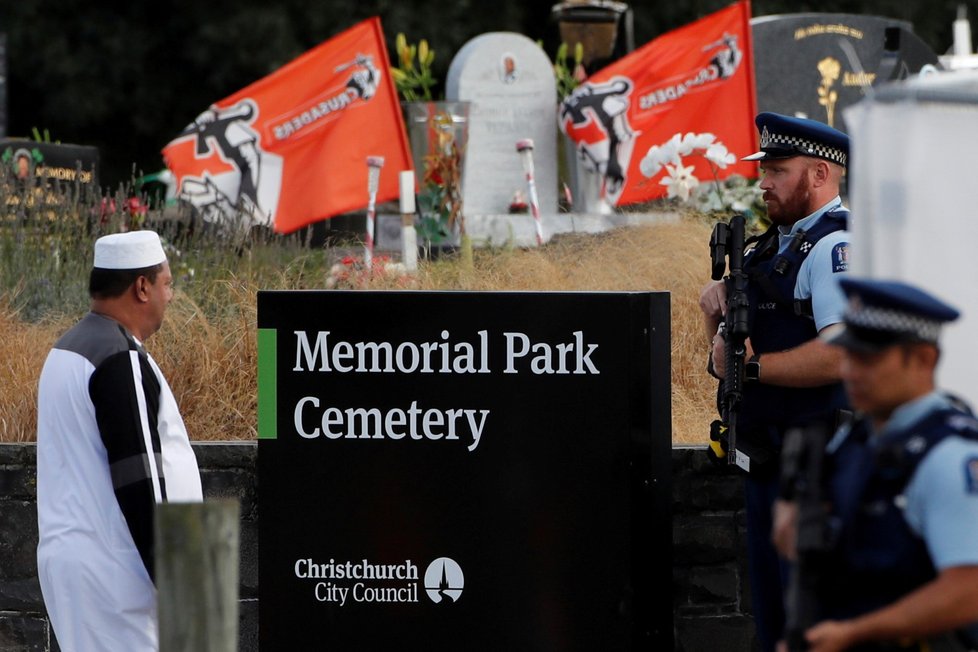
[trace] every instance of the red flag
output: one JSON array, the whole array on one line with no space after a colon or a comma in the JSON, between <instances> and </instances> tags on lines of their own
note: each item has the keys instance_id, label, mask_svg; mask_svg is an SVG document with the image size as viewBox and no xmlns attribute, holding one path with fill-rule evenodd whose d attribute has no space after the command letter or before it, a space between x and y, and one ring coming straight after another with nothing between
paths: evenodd
<instances>
[{"instance_id":1,"label":"red flag","mask_svg":"<svg viewBox=\"0 0 978 652\"><path fill-rule=\"evenodd\" d=\"M196 206L212 222L241 214L251 224L273 225L278 233L287 233L324 218L368 205L368 156L383 156L386 162L377 193L377 202L398 198L398 171L413 168L396 90L388 71L388 58L379 17L358 24L314 48L273 73L208 108L162 151L167 165L177 178L179 196Z\"/></svg>"},{"instance_id":2,"label":"red flag","mask_svg":"<svg viewBox=\"0 0 978 652\"><path fill-rule=\"evenodd\" d=\"M612 204L625 205L665 196L670 189L681 195L683 183L688 189L690 174L704 181L713 181L715 167L718 179L735 173L756 178L756 164L738 160L756 151L754 120L756 111L750 25L750 3L744 0L690 24L665 34L591 76L561 104L560 127L577 143L580 157L605 175L606 199Z\"/></svg>"}]
</instances>

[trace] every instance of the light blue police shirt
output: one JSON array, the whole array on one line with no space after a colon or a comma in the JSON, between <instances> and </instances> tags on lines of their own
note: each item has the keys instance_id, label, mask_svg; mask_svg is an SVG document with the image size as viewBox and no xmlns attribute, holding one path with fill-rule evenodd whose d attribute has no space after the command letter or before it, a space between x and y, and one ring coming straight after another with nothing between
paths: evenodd
<instances>
[{"instance_id":1,"label":"light blue police shirt","mask_svg":"<svg viewBox=\"0 0 978 652\"><path fill-rule=\"evenodd\" d=\"M818 241L801 264L794 291L794 298L800 300L811 299L816 330L820 331L826 327L842 321L847 302L845 295L838 283L839 275L848 271L849 231L843 230L826 235ZM811 214L793 224L790 228L780 227L779 242L779 253L785 251L795 233L800 229L809 230L824 213L838 209L848 211L842 204L841 198L837 195L835 198Z\"/></svg>"},{"instance_id":2,"label":"light blue police shirt","mask_svg":"<svg viewBox=\"0 0 978 652\"><path fill-rule=\"evenodd\" d=\"M978 564L978 442L957 436L951 436L944 439L927 454L916 469L904 493L906 500L904 516L911 529L925 540L932 562L939 571L954 566ZM897 408L883 432L892 427L905 427L922 419L931 412L949 406L948 398L937 391Z\"/></svg>"}]
</instances>

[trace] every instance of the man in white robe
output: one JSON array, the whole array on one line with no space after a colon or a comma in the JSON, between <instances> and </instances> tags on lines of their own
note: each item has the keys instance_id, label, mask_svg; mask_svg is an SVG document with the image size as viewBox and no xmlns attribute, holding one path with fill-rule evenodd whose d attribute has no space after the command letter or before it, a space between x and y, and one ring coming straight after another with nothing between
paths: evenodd
<instances>
[{"instance_id":1,"label":"man in white robe","mask_svg":"<svg viewBox=\"0 0 978 652\"><path fill-rule=\"evenodd\" d=\"M142 343L160 328L165 310L172 297L172 276L158 235L148 230L103 236L95 244L94 264L90 279L91 311L57 341L47 358L39 380L37 448L38 572L44 601L59 644L63 652L140 652L158 649L153 543L154 505L164 502L200 502L203 495L197 462L170 386Z\"/></svg>"}]
</instances>

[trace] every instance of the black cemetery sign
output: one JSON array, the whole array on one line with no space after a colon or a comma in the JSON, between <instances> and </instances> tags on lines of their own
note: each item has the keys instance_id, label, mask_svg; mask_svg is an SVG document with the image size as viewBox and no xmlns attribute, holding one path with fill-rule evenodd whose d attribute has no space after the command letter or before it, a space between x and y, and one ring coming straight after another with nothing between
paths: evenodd
<instances>
[{"instance_id":1,"label":"black cemetery sign","mask_svg":"<svg viewBox=\"0 0 978 652\"><path fill-rule=\"evenodd\" d=\"M260 646L270 650L635 650L672 649L672 594L670 496L670 319L667 293L296 292L258 293L260 552Z\"/></svg>"},{"instance_id":2,"label":"black cemetery sign","mask_svg":"<svg viewBox=\"0 0 978 652\"><path fill-rule=\"evenodd\" d=\"M877 16L808 13L757 17L751 20L758 109L790 115L803 115L846 132L842 114L843 109L862 100L868 87L919 72L926 64L938 66L937 56L913 32L911 23Z\"/></svg>"}]
</instances>

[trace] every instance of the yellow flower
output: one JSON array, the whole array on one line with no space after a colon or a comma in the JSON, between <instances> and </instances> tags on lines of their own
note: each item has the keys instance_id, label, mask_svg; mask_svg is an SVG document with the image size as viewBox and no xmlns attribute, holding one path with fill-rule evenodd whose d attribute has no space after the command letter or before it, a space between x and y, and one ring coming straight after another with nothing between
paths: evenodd
<instances>
[{"instance_id":1,"label":"yellow flower","mask_svg":"<svg viewBox=\"0 0 978 652\"><path fill-rule=\"evenodd\" d=\"M419 43L417 52L418 60L421 65L424 65L428 56L429 48L428 42L424 39L421 39Z\"/></svg>"},{"instance_id":2,"label":"yellow flower","mask_svg":"<svg viewBox=\"0 0 978 652\"><path fill-rule=\"evenodd\" d=\"M841 65L838 60L831 57L826 57L820 61L817 65L819 72L822 76L823 80L823 84L830 84L838 79L841 71Z\"/></svg>"},{"instance_id":3,"label":"yellow flower","mask_svg":"<svg viewBox=\"0 0 978 652\"><path fill-rule=\"evenodd\" d=\"M396 49L402 68L407 69L411 69L413 66L413 54L410 47L407 44L406 39L402 33L399 33L396 39Z\"/></svg>"},{"instance_id":4,"label":"yellow flower","mask_svg":"<svg viewBox=\"0 0 978 652\"><path fill-rule=\"evenodd\" d=\"M431 64L434 59L434 52L424 38L416 45L408 43L404 33L398 33L395 39L395 47L397 58L397 65L391 67L392 78L397 86L399 92L405 101L431 100L431 87L436 83L431 73ZM416 55L418 64L414 64Z\"/></svg>"}]
</instances>

